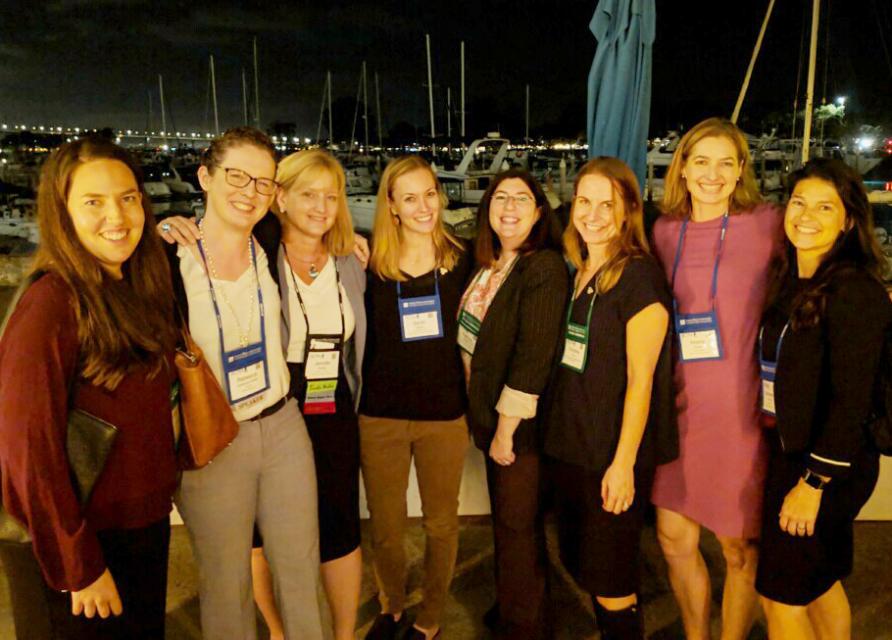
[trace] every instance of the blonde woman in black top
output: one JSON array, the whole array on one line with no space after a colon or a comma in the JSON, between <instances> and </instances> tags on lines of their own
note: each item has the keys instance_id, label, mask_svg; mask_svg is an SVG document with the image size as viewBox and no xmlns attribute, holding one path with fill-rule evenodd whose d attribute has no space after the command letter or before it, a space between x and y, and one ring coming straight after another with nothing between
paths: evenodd
<instances>
[{"instance_id":1,"label":"blonde woman in black top","mask_svg":"<svg viewBox=\"0 0 892 640\"><path fill-rule=\"evenodd\" d=\"M574 300L570 303L546 421L545 451L553 460L554 497L560 516L560 537L564 563L580 585L595 599L595 610L603 638L623 640L645 638L638 595L638 550L655 465L673 458L677 452L677 430L674 421L670 348L666 337L671 300L663 271L649 252L643 229L642 201L635 176L623 162L615 158L597 158L588 162L577 176L570 224L564 234L564 249L577 270Z\"/></svg>"},{"instance_id":2,"label":"blonde woman in black top","mask_svg":"<svg viewBox=\"0 0 892 640\"><path fill-rule=\"evenodd\" d=\"M787 640L851 637L851 611L840 580L851 573L853 552L853 521L873 491L878 477L878 454L869 443L865 424L873 408L873 396L884 340L892 323L892 308L880 280L884 260L875 241L871 209L858 174L838 160L813 160L791 176L792 191L785 213L786 251L774 278L772 301L763 319L759 352L762 381L761 407L772 448L766 482L760 553L756 584L767 617L769 637Z\"/></svg>"},{"instance_id":3,"label":"blonde woman in black top","mask_svg":"<svg viewBox=\"0 0 892 640\"><path fill-rule=\"evenodd\" d=\"M366 296L368 327L359 418L361 467L371 519L373 559L381 609L366 638L376 640L404 637L408 640L429 640L440 635L440 623L458 549L458 497L465 455L469 442L465 417L466 399L456 339L456 309L470 269L469 256L444 227L440 215L446 198L431 166L417 155L393 159L383 173L379 189ZM404 543L407 520L406 492L413 460L418 481L426 540L422 605L411 629L403 636L408 624L405 612L407 570Z\"/></svg>"},{"instance_id":4,"label":"blonde woman in black top","mask_svg":"<svg viewBox=\"0 0 892 640\"><path fill-rule=\"evenodd\" d=\"M545 389L558 342L569 286L567 269L559 251L559 228L541 186L524 170L509 170L497 176L484 194L479 211L476 256L479 269L465 293L459 313L458 343L463 352L469 398L468 418L476 445L488 456L486 465L495 542L497 605L486 620L495 624L495 637L516 640L540 638L545 634L545 553L540 494L541 482L541 440L537 423L539 397Z\"/></svg>"}]
</instances>

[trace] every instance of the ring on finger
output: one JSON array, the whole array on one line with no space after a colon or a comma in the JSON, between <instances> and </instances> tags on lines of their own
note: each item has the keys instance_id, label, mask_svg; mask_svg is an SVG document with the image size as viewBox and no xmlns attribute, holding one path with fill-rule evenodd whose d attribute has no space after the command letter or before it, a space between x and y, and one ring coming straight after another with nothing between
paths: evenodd
<instances>
[{"instance_id":1,"label":"ring on finger","mask_svg":"<svg viewBox=\"0 0 892 640\"><path fill-rule=\"evenodd\" d=\"M161 230L166 233L171 231L171 224L166 222L161 224Z\"/></svg>"}]
</instances>

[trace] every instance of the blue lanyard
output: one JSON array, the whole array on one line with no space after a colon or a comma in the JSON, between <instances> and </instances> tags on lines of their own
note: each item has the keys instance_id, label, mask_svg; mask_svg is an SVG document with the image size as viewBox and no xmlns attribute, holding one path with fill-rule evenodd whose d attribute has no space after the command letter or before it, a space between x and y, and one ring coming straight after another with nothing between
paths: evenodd
<instances>
[{"instance_id":1,"label":"blue lanyard","mask_svg":"<svg viewBox=\"0 0 892 640\"><path fill-rule=\"evenodd\" d=\"M439 293L438 280L438 272L439 268L435 266L434 270L435 286L435 295L438 299L440 295ZM401 295L401 287L400 282L398 279L396 282L398 299L402 300Z\"/></svg>"},{"instance_id":2,"label":"blue lanyard","mask_svg":"<svg viewBox=\"0 0 892 640\"><path fill-rule=\"evenodd\" d=\"M201 240L198 240L198 248L204 264L206 276L208 280L210 291L218 328L221 352L221 359L226 352L225 347L221 313L218 304L214 286L211 278ZM249 240L250 252L257 285L257 291L259 307L259 315L261 335L261 343L265 345L265 319L264 306L258 271L253 236Z\"/></svg>"},{"instance_id":3,"label":"blue lanyard","mask_svg":"<svg viewBox=\"0 0 892 640\"><path fill-rule=\"evenodd\" d=\"M759 359L762 362L776 366L779 360L779 357L783 340L790 324L789 319L785 324L779 336L775 351L775 358L773 362L765 361L763 355L763 338L764 326L760 328L758 339Z\"/></svg>"},{"instance_id":4,"label":"blue lanyard","mask_svg":"<svg viewBox=\"0 0 892 640\"><path fill-rule=\"evenodd\" d=\"M717 281L720 259L722 254L723 246L728 226L729 214L727 211L723 216L721 229L719 237L718 247L716 253L710 292L710 306L714 309L717 290ZM688 217L683 221L678 241L673 266L671 281L671 286L674 299L674 284L682 253L684 240L689 219Z\"/></svg>"}]
</instances>

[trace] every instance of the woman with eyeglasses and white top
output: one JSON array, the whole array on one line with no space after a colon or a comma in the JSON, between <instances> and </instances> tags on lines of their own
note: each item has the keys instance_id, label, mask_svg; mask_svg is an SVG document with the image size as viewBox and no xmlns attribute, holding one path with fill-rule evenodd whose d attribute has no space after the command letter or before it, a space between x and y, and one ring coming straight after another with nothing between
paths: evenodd
<instances>
[{"instance_id":1,"label":"woman with eyeglasses and white top","mask_svg":"<svg viewBox=\"0 0 892 640\"><path fill-rule=\"evenodd\" d=\"M206 194L206 212L199 225L200 239L196 246L172 246L172 276L180 310L187 319L190 330L229 399L240 428L237 438L206 467L184 472L176 502L189 531L199 569L202 633L204 639L255 640L256 620L251 588L252 531L255 521L262 534L286 637L313 640L323 638L318 600L319 560L316 484L312 446L296 401L289 395L289 373L282 346L279 292L270 274L268 256L251 234L255 225L266 213L277 191L275 151L266 134L246 126L230 130L210 144L197 175ZM158 225L167 240L172 240L171 226Z\"/></svg>"},{"instance_id":2,"label":"woman with eyeglasses and white top","mask_svg":"<svg viewBox=\"0 0 892 640\"><path fill-rule=\"evenodd\" d=\"M568 270L560 252L560 228L540 185L527 171L513 169L497 175L485 193L479 209L476 257L479 269L464 294L459 311L459 339L468 387L469 405L468 417L475 444L487 455L486 466L495 543L496 606L484 617L488 625L494 626L495 637L516 640L541 638L548 633L545 606L546 565L541 490L542 486L541 437L538 425L539 399L548 382L561 331L563 315L569 291Z\"/></svg>"}]
</instances>

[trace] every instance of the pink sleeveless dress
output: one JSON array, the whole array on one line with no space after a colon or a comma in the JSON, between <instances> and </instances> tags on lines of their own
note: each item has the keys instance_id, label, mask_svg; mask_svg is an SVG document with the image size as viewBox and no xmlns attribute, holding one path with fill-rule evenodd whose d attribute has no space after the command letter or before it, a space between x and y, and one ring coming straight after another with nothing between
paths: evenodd
<instances>
[{"instance_id":1,"label":"pink sleeveless dress","mask_svg":"<svg viewBox=\"0 0 892 640\"><path fill-rule=\"evenodd\" d=\"M759 418L758 402L760 385L755 346L766 295L770 263L782 246L782 213L775 206L766 204L730 217L718 273L716 309L725 358L718 360L675 364L676 399L679 424L680 458L657 468L652 495L654 505L683 514L722 536L754 538L759 534L767 449ZM712 277L722 218L699 223L689 222L673 290L679 313L709 312ZM654 227L655 251L670 280L681 226L681 219L662 217Z\"/></svg>"}]
</instances>

